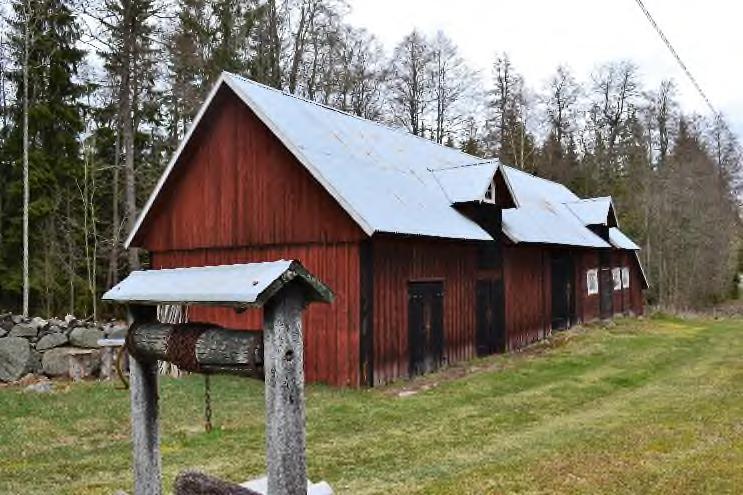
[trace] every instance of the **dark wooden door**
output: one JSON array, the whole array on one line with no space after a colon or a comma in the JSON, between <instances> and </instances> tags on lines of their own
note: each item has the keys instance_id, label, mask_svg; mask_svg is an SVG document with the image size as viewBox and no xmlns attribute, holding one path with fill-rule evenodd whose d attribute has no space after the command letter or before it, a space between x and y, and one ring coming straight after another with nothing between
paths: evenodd
<instances>
[{"instance_id":1,"label":"dark wooden door","mask_svg":"<svg viewBox=\"0 0 743 495\"><path fill-rule=\"evenodd\" d=\"M505 351L505 321L503 284L501 279L486 279L476 281L476 346L478 356L486 355Z\"/></svg>"},{"instance_id":2,"label":"dark wooden door","mask_svg":"<svg viewBox=\"0 0 743 495\"><path fill-rule=\"evenodd\" d=\"M571 258L568 254L560 253L552 256L551 263L551 289L552 329L564 329L569 327L573 318L574 306L574 299L573 295L574 291L574 272Z\"/></svg>"},{"instance_id":3,"label":"dark wooden door","mask_svg":"<svg viewBox=\"0 0 743 495\"><path fill-rule=\"evenodd\" d=\"M601 267L599 274L600 313L600 317L603 319L607 319L613 317L613 303L614 283L611 268L607 267Z\"/></svg>"},{"instance_id":4,"label":"dark wooden door","mask_svg":"<svg viewBox=\"0 0 743 495\"><path fill-rule=\"evenodd\" d=\"M443 282L411 282L408 286L408 316L409 336L408 343L410 360L409 371L411 376L427 373L436 370L441 364L443 357L444 340L443 321Z\"/></svg>"}]
</instances>

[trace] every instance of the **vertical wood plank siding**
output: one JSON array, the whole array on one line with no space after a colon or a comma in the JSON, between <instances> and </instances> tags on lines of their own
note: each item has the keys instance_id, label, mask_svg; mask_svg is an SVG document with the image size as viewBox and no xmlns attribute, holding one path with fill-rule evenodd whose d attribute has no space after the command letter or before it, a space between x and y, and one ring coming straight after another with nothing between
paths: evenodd
<instances>
[{"instance_id":1,"label":"vertical wood plank siding","mask_svg":"<svg viewBox=\"0 0 743 495\"><path fill-rule=\"evenodd\" d=\"M551 332L551 275L550 252L545 246L510 246L504 248L504 270L507 350L516 349L543 338Z\"/></svg>"},{"instance_id":2,"label":"vertical wood plank siding","mask_svg":"<svg viewBox=\"0 0 743 495\"><path fill-rule=\"evenodd\" d=\"M355 387L359 385L360 313L359 299L360 293L359 249L357 244L341 243L337 244L256 247L157 252L152 255L152 268L168 268L254 262L282 259L297 259L312 273L333 289L336 298L332 304L313 304L305 312L303 318L306 379L311 382L321 382L339 386ZM239 313L226 308L208 307L193 307L189 317L194 321L208 321L231 328L261 330L262 316L261 310L255 309Z\"/></svg>"},{"instance_id":3,"label":"vertical wood plank siding","mask_svg":"<svg viewBox=\"0 0 743 495\"><path fill-rule=\"evenodd\" d=\"M202 123L176 165L134 243L151 251L179 250L212 247L358 241L363 237L363 232L338 204L256 116L227 88L218 94L216 102L202 119Z\"/></svg>"},{"instance_id":4,"label":"vertical wood plank siding","mask_svg":"<svg viewBox=\"0 0 743 495\"><path fill-rule=\"evenodd\" d=\"M589 269L599 269L599 254L598 250L579 250L575 252L576 286L577 293L576 298L576 315L580 322L586 323L598 319L600 315L600 298L599 294L588 295L586 273Z\"/></svg>"},{"instance_id":5,"label":"vertical wood plank siding","mask_svg":"<svg viewBox=\"0 0 743 495\"><path fill-rule=\"evenodd\" d=\"M359 278L359 259L358 242L366 236L351 218L253 113L228 88L223 88L185 149L133 244L150 250L153 268L208 265L296 258L332 288L338 298L330 306L315 304L305 314L306 371L308 380L346 386L358 386ZM260 312L249 311L241 315L215 308L195 308L191 317L239 328L261 329Z\"/></svg>"},{"instance_id":6,"label":"vertical wood plank siding","mask_svg":"<svg viewBox=\"0 0 743 495\"><path fill-rule=\"evenodd\" d=\"M374 237L373 241L374 291L373 311L374 315L374 384L383 384L408 375L409 358L408 335L408 295L407 284L411 281L442 280L444 284L444 360L451 363L467 359L475 356L475 286L477 275L477 251L474 243L416 238L404 238Z\"/></svg>"}]
</instances>

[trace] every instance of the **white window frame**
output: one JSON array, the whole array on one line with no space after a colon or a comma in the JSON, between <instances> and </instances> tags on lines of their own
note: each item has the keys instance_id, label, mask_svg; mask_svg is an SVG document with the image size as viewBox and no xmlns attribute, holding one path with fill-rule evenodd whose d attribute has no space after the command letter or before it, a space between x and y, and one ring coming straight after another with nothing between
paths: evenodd
<instances>
[{"instance_id":1,"label":"white window frame","mask_svg":"<svg viewBox=\"0 0 743 495\"><path fill-rule=\"evenodd\" d=\"M589 269L586 271L586 275L587 295L594 295L599 293L598 269L594 268L595 269Z\"/></svg>"},{"instance_id":2,"label":"white window frame","mask_svg":"<svg viewBox=\"0 0 743 495\"><path fill-rule=\"evenodd\" d=\"M614 291L621 291L622 289L622 278L621 269L620 267L616 267L612 269L612 275L614 287Z\"/></svg>"},{"instance_id":3,"label":"white window frame","mask_svg":"<svg viewBox=\"0 0 743 495\"><path fill-rule=\"evenodd\" d=\"M622 284L623 288L629 288L630 284L630 274L629 269L627 266L623 266L621 272Z\"/></svg>"}]
</instances>

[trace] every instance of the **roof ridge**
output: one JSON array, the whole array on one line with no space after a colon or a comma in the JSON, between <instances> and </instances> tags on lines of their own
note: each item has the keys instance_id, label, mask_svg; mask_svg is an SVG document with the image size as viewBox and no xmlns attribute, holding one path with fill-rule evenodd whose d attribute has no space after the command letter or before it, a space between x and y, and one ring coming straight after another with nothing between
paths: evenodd
<instances>
[{"instance_id":1,"label":"roof ridge","mask_svg":"<svg viewBox=\"0 0 743 495\"><path fill-rule=\"evenodd\" d=\"M565 204L581 202L586 201L610 200L612 200L612 198L609 194L608 196L602 196L586 198L582 198L565 202Z\"/></svg>"},{"instance_id":2,"label":"roof ridge","mask_svg":"<svg viewBox=\"0 0 743 495\"><path fill-rule=\"evenodd\" d=\"M500 165L500 161L496 158L491 159L484 159L480 161L465 164L455 165L445 167L435 168L436 169L426 168L431 172L435 172L469 167L487 165L495 162Z\"/></svg>"},{"instance_id":3,"label":"roof ridge","mask_svg":"<svg viewBox=\"0 0 743 495\"><path fill-rule=\"evenodd\" d=\"M287 92L281 89L277 88L255 81L244 76L227 71L223 71L224 74L240 79L245 82L282 94L284 96L290 97L303 102L312 104L324 109L333 111L349 117L369 123L385 129L406 135L406 136L420 139L431 145L434 145L438 147L452 150L460 154L478 159L482 158L465 152L456 148L452 148L415 134L403 129L365 118L313 100Z\"/></svg>"}]
</instances>

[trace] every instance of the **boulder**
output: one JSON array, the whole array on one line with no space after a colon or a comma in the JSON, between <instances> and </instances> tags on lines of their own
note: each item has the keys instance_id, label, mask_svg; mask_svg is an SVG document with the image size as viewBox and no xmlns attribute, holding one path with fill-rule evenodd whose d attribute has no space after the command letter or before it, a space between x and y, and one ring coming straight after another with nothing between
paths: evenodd
<instances>
[{"instance_id":1,"label":"boulder","mask_svg":"<svg viewBox=\"0 0 743 495\"><path fill-rule=\"evenodd\" d=\"M71 357L74 359L76 366L76 373L80 373L80 376L87 376L93 374L100 366L100 353L96 351L92 351L73 347L58 347L49 350L43 354L42 363L44 375L53 376L70 376L71 366ZM81 369L77 369L78 365Z\"/></svg>"},{"instance_id":2,"label":"boulder","mask_svg":"<svg viewBox=\"0 0 743 495\"><path fill-rule=\"evenodd\" d=\"M10 337L22 337L29 338L36 337L38 333L38 328L32 324L26 323L19 323L14 325L9 334Z\"/></svg>"},{"instance_id":3,"label":"boulder","mask_svg":"<svg viewBox=\"0 0 743 495\"><path fill-rule=\"evenodd\" d=\"M0 327L0 338L4 337L8 334L8 330L4 328Z\"/></svg>"},{"instance_id":4,"label":"boulder","mask_svg":"<svg viewBox=\"0 0 743 495\"><path fill-rule=\"evenodd\" d=\"M98 340L104 337L104 333L96 328L84 327L77 327L72 330L69 335L70 343L74 346L86 348L96 348L100 347L98 344Z\"/></svg>"},{"instance_id":5,"label":"boulder","mask_svg":"<svg viewBox=\"0 0 743 495\"><path fill-rule=\"evenodd\" d=\"M34 355L32 356L31 348L28 341L21 337L5 337L0 340L0 381L7 382L18 380L32 369Z\"/></svg>"},{"instance_id":6,"label":"boulder","mask_svg":"<svg viewBox=\"0 0 743 495\"><path fill-rule=\"evenodd\" d=\"M15 324L13 323L12 318L11 316L7 316L0 319L0 331L5 330L7 335L8 330L9 332Z\"/></svg>"},{"instance_id":7,"label":"boulder","mask_svg":"<svg viewBox=\"0 0 743 495\"><path fill-rule=\"evenodd\" d=\"M24 321L24 317L21 315L13 315L11 318L11 319L14 324L18 324L23 322Z\"/></svg>"},{"instance_id":8,"label":"boulder","mask_svg":"<svg viewBox=\"0 0 743 495\"><path fill-rule=\"evenodd\" d=\"M67 344L69 340L67 335L64 333L48 333L41 338L37 343L36 348L37 351L44 351Z\"/></svg>"},{"instance_id":9,"label":"boulder","mask_svg":"<svg viewBox=\"0 0 743 495\"><path fill-rule=\"evenodd\" d=\"M33 317L29 323L29 325L33 326L38 330L36 331L41 330L47 327L48 323L48 321L43 319L39 317Z\"/></svg>"},{"instance_id":10,"label":"boulder","mask_svg":"<svg viewBox=\"0 0 743 495\"><path fill-rule=\"evenodd\" d=\"M59 327L66 326L66 322L63 320L56 318L53 317L48 320L49 325L51 326L55 326Z\"/></svg>"},{"instance_id":11,"label":"boulder","mask_svg":"<svg viewBox=\"0 0 743 495\"><path fill-rule=\"evenodd\" d=\"M69 376L69 350L72 348L66 347L57 347L49 350L43 354L42 361L42 366L44 374L51 376Z\"/></svg>"},{"instance_id":12,"label":"boulder","mask_svg":"<svg viewBox=\"0 0 743 495\"><path fill-rule=\"evenodd\" d=\"M52 382L47 379L27 386L23 390L27 392L44 393L48 393L52 391L53 387Z\"/></svg>"},{"instance_id":13,"label":"boulder","mask_svg":"<svg viewBox=\"0 0 743 495\"><path fill-rule=\"evenodd\" d=\"M114 339L125 338L127 333L128 327L125 325L116 325L108 332L107 338Z\"/></svg>"}]
</instances>

